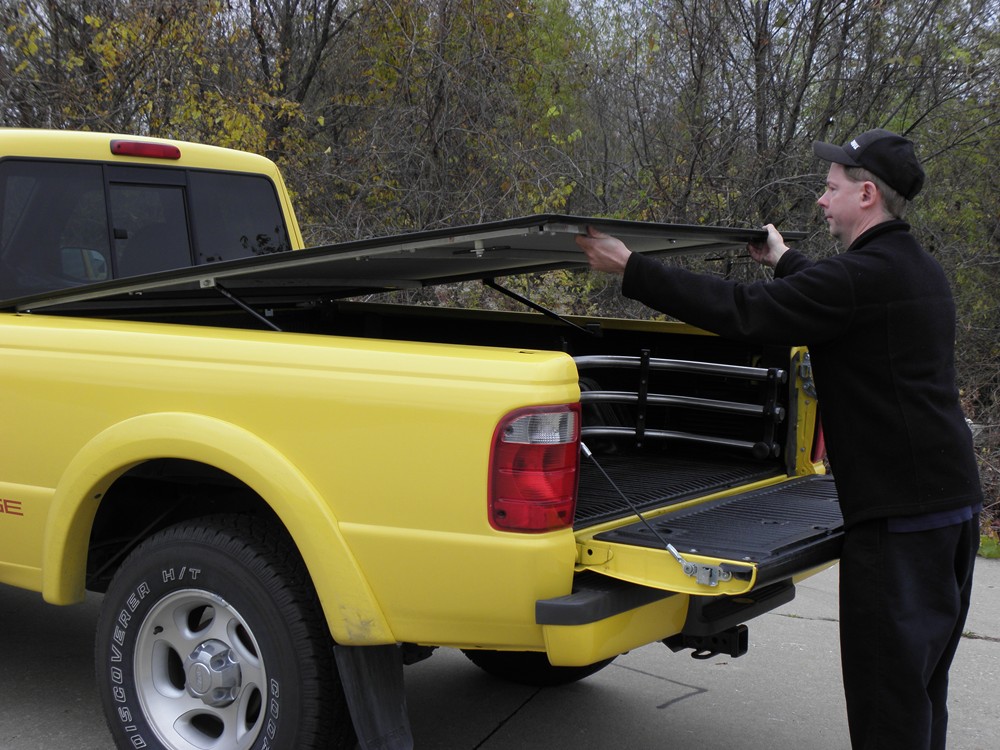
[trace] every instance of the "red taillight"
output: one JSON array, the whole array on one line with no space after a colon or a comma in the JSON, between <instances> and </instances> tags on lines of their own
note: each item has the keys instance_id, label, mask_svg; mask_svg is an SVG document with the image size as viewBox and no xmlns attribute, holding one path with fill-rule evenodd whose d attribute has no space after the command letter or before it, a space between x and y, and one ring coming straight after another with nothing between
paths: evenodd
<instances>
[{"instance_id":1,"label":"red taillight","mask_svg":"<svg viewBox=\"0 0 1000 750\"><path fill-rule=\"evenodd\" d=\"M123 140L112 140L110 145L112 153L116 155L175 160L181 157L180 149L176 145L151 142Z\"/></svg>"},{"instance_id":2,"label":"red taillight","mask_svg":"<svg viewBox=\"0 0 1000 750\"><path fill-rule=\"evenodd\" d=\"M813 463L818 463L823 461L826 455L825 439L822 427L821 418L817 416L811 459Z\"/></svg>"},{"instance_id":3,"label":"red taillight","mask_svg":"<svg viewBox=\"0 0 1000 750\"><path fill-rule=\"evenodd\" d=\"M576 504L579 463L579 436L580 414L579 403L559 406L531 407L514 411L501 420L494 434L490 469L489 518L491 525L499 531L542 532L571 526Z\"/></svg>"}]
</instances>

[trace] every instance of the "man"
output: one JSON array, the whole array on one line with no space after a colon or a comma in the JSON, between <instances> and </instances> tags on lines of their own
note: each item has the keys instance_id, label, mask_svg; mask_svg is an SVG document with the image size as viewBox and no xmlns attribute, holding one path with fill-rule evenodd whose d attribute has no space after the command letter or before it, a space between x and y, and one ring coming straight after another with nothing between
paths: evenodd
<instances>
[{"instance_id":1,"label":"man","mask_svg":"<svg viewBox=\"0 0 1000 750\"><path fill-rule=\"evenodd\" d=\"M878 128L864 133L842 145L814 142L814 153L830 164L825 193L817 200L832 234L847 252L815 262L788 248L772 224L765 243L748 246L754 260L775 267L772 281L743 284L673 268L629 251L618 239L593 231L576 239L594 269L623 274L623 294L686 322L734 339L809 345L829 456L846 525L840 569L841 654L852 747L909 750L941 749L946 745L948 673L968 610L982 496L970 433L959 405L954 372L955 309L949 286L940 266L921 248L902 219L905 206L921 189L925 175L909 140Z\"/></svg>"}]
</instances>

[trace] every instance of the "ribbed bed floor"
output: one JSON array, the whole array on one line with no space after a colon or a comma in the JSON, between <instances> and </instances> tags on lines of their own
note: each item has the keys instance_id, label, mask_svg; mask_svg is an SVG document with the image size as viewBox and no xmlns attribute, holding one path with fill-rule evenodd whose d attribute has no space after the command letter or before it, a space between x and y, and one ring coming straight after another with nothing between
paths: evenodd
<instances>
[{"instance_id":1,"label":"ribbed bed floor","mask_svg":"<svg viewBox=\"0 0 1000 750\"><path fill-rule=\"evenodd\" d=\"M774 462L762 462L747 456L696 454L692 452L662 453L653 452L618 455L598 455L597 460L621 491L641 510L656 508L696 496L723 490L780 475L783 469ZM632 514L633 510L588 457L581 457L580 488L575 523L577 529Z\"/></svg>"}]
</instances>

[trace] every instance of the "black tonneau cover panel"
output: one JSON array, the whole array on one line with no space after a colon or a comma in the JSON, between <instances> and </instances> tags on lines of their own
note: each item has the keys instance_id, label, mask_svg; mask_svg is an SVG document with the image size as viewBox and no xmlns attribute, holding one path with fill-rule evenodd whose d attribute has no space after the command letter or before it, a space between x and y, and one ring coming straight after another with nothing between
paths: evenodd
<instances>
[{"instance_id":1,"label":"black tonneau cover panel","mask_svg":"<svg viewBox=\"0 0 1000 750\"><path fill-rule=\"evenodd\" d=\"M0 309L24 311L57 308L78 303L131 299L140 296L161 300L219 297L216 286L223 286L246 301L285 300L320 294L328 298L341 298L381 291L428 286L448 282L489 278L529 272L584 267L587 261L574 241L589 225L622 238L633 251L654 255L673 255L718 252L743 248L748 241L765 239L765 230L681 225L547 214L489 223L364 240L160 272L52 291L0 302ZM786 233L786 240L802 239L802 233Z\"/></svg>"},{"instance_id":2,"label":"black tonneau cover panel","mask_svg":"<svg viewBox=\"0 0 1000 750\"><path fill-rule=\"evenodd\" d=\"M832 476L819 475L798 478L773 486L733 496L648 520L658 533L657 539L641 521L596 535L596 540L627 545L663 549L663 540L672 544L682 555L689 553L735 561L756 563L758 567L757 587L839 558L843 522Z\"/></svg>"}]
</instances>

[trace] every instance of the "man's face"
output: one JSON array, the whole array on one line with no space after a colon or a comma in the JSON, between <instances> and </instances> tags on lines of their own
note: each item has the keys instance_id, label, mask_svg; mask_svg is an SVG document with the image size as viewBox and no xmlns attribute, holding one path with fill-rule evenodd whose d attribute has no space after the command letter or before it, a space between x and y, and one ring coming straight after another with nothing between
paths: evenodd
<instances>
[{"instance_id":1,"label":"man's face","mask_svg":"<svg viewBox=\"0 0 1000 750\"><path fill-rule=\"evenodd\" d=\"M832 163L829 170L826 183L826 190L817 201L828 224L831 235L845 246L849 246L858 235L858 227L863 217L861 209L863 192L865 183L850 180L847 176L843 165Z\"/></svg>"}]
</instances>

